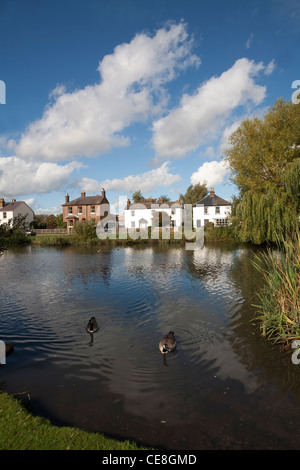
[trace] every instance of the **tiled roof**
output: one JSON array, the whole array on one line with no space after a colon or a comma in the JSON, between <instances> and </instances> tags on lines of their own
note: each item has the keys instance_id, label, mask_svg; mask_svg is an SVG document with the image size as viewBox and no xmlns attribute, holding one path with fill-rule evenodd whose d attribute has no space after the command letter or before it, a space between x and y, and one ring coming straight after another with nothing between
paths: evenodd
<instances>
[{"instance_id":1,"label":"tiled roof","mask_svg":"<svg viewBox=\"0 0 300 470\"><path fill-rule=\"evenodd\" d=\"M162 205L162 208L173 207L183 207L182 203L178 201L168 202L155 201L153 200L146 199L144 200L140 200L139 202L135 203L131 203L128 201L125 209L144 209L144 208L148 209L155 208L160 208Z\"/></svg>"},{"instance_id":2,"label":"tiled roof","mask_svg":"<svg viewBox=\"0 0 300 470\"><path fill-rule=\"evenodd\" d=\"M98 205L104 202L108 203L108 202L105 196L99 195L95 195L97 196L88 196L80 197L68 202L66 202L61 206L74 206L93 205Z\"/></svg>"},{"instance_id":3,"label":"tiled roof","mask_svg":"<svg viewBox=\"0 0 300 470\"><path fill-rule=\"evenodd\" d=\"M14 202L12 201L10 202L6 202L5 201L3 209L1 206L0 211L13 211L24 202L22 201L18 201Z\"/></svg>"},{"instance_id":4,"label":"tiled roof","mask_svg":"<svg viewBox=\"0 0 300 470\"><path fill-rule=\"evenodd\" d=\"M226 206L230 205L230 202L216 195L209 195L207 196L195 204L195 206L199 205L210 206L219 206L226 205Z\"/></svg>"}]
</instances>

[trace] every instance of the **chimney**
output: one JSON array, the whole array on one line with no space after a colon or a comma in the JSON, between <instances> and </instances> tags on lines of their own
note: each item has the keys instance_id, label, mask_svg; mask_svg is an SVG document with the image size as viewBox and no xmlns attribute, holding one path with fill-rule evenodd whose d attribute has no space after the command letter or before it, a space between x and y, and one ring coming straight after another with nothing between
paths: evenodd
<instances>
[{"instance_id":1,"label":"chimney","mask_svg":"<svg viewBox=\"0 0 300 470\"><path fill-rule=\"evenodd\" d=\"M214 189L212 186L210 189L210 197L214 197L215 196Z\"/></svg>"},{"instance_id":2,"label":"chimney","mask_svg":"<svg viewBox=\"0 0 300 470\"><path fill-rule=\"evenodd\" d=\"M86 193L83 189L81 192L81 197L85 197L86 195Z\"/></svg>"},{"instance_id":3,"label":"chimney","mask_svg":"<svg viewBox=\"0 0 300 470\"><path fill-rule=\"evenodd\" d=\"M65 197L65 203L68 203L69 201L69 194L66 194Z\"/></svg>"},{"instance_id":4,"label":"chimney","mask_svg":"<svg viewBox=\"0 0 300 470\"><path fill-rule=\"evenodd\" d=\"M105 197L106 196L105 191L104 187L103 189L102 187L102 197Z\"/></svg>"},{"instance_id":5,"label":"chimney","mask_svg":"<svg viewBox=\"0 0 300 470\"><path fill-rule=\"evenodd\" d=\"M5 202L4 198L1 198L0 201L0 208L3 208L5 203Z\"/></svg>"},{"instance_id":6,"label":"chimney","mask_svg":"<svg viewBox=\"0 0 300 470\"><path fill-rule=\"evenodd\" d=\"M130 206L131 202L129 198L127 200L127 208Z\"/></svg>"}]
</instances>

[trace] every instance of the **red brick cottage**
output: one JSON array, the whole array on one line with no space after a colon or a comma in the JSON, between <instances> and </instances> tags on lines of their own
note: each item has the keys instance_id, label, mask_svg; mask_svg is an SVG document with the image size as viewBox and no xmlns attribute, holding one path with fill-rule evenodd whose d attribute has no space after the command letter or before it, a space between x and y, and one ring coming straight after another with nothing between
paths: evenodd
<instances>
[{"instance_id":1,"label":"red brick cottage","mask_svg":"<svg viewBox=\"0 0 300 470\"><path fill-rule=\"evenodd\" d=\"M67 223L67 228L69 233L78 221L79 222L95 220L96 225L105 217L110 213L110 206L109 202L106 197L105 191L106 190L102 189L102 195L97 194L96 196L86 196L85 190L81 192L81 196L73 200L69 201L69 196L67 193L66 195L64 204L62 204L63 214L63 221Z\"/></svg>"}]
</instances>

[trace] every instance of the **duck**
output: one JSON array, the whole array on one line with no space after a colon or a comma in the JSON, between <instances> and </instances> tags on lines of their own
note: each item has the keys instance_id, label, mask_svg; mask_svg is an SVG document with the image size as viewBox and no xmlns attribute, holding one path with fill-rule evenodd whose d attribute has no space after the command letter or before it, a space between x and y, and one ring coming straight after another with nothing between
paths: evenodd
<instances>
[{"instance_id":1,"label":"duck","mask_svg":"<svg viewBox=\"0 0 300 470\"><path fill-rule=\"evenodd\" d=\"M176 347L176 341L173 330L171 331L161 339L159 343L159 349L163 355L173 351Z\"/></svg>"},{"instance_id":2,"label":"duck","mask_svg":"<svg viewBox=\"0 0 300 470\"><path fill-rule=\"evenodd\" d=\"M96 320L94 316L88 321L86 328L86 331L92 335L93 333L97 332L99 328Z\"/></svg>"}]
</instances>

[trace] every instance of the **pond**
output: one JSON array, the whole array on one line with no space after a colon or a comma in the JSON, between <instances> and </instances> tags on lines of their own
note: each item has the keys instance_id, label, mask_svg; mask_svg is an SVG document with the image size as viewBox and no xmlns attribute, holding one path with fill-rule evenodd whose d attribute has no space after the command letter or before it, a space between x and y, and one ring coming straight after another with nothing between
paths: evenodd
<instances>
[{"instance_id":1,"label":"pond","mask_svg":"<svg viewBox=\"0 0 300 470\"><path fill-rule=\"evenodd\" d=\"M134 246L116 248L76 247L61 249L30 247L4 252L0 258L0 339L15 344L15 350L0 367L0 388L12 394L26 391L30 394L33 412L51 419L54 424L75 426L122 439L131 439L140 444L173 450L226 449L300 449L300 400L299 389L300 367L291 362L292 351L283 351L261 339L258 328L252 321L255 311L256 294L262 286L262 279L251 263L253 247L205 246L202 250L186 250L182 247ZM177 342L175 351L165 356L160 353L158 345L162 335L174 330ZM84 328L92 315L96 317L100 328L92 340Z\"/></svg>"}]
</instances>

